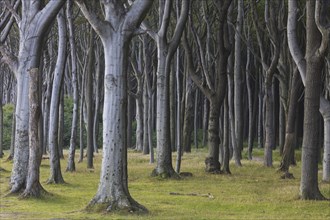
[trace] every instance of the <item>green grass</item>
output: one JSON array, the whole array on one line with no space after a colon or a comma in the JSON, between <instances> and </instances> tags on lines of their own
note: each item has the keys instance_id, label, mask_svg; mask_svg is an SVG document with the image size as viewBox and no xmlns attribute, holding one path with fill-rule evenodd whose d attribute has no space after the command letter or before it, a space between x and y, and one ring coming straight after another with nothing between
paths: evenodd
<instances>
[{"instance_id":1,"label":"green grass","mask_svg":"<svg viewBox=\"0 0 330 220\"><path fill-rule=\"evenodd\" d=\"M8 184L12 163L2 159L0 167L8 171L0 171L0 219L330 219L330 201L303 201L298 199L300 176L300 163L291 169L296 179L290 180L279 179L281 174L276 172L279 163L275 161L274 168L264 168L261 161L252 161L242 160L243 167L236 167L231 163L232 175L212 175L204 172L204 160L207 154L206 149L193 150L192 154L185 154L183 158L182 171L194 173L192 177L187 177L180 180L163 180L149 176L155 165L149 163L149 157L137 152L129 151L129 186L132 197L148 208L149 213L144 215L121 213L88 213L84 209L97 190L99 177L101 154L96 155L95 162L95 172L89 172L86 168L86 162L77 164L77 173L65 173L66 161L62 160L62 167L64 178L67 184L61 185L48 185L44 184L49 174L49 160L43 160L41 168L41 180L45 189L53 195L38 199L19 200L16 196L4 197ZM330 185L320 181L319 186L323 195L330 198ZM185 194L193 193L202 194L211 194L214 198L186 195L170 195L170 192ZM263 157L260 149L254 149L254 155ZM277 150L273 158L279 158Z\"/></svg>"}]
</instances>

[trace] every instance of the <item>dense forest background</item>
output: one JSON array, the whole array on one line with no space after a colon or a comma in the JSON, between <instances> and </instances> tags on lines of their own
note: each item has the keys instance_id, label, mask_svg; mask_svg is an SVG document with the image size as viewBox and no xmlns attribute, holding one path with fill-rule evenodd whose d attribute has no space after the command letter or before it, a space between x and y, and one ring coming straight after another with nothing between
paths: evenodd
<instances>
[{"instance_id":1,"label":"dense forest background","mask_svg":"<svg viewBox=\"0 0 330 220\"><path fill-rule=\"evenodd\" d=\"M145 207L134 200L128 191L127 170L127 149L132 148L144 155L150 155L150 163L155 163L151 176L180 179L181 160L195 148L207 148L208 153L205 159L205 172L215 174L232 174L230 166L245 167L241 160L253 160L255 148L263 151L263 165L270 168L274 166L273 151L280 151L280 166L275 168L282 173L282 178L295 178L289 169L291 165L296 165L296 150L301 151L301 169L300 198L310 200L326 200L318 188L318 166L322 168L321 176L324 183L330 180L330 0L203 0L148 0L122 1L55 0L43 1L21 0L0 0L0 103L0 156L13 161L9 193L19 193L23 197L38 197L45 191L39 180L41 157L49 157L50 171L47 183L65 183L60 166L66 166L66 172L76 172L75 155L79 154L79 162L86 162L88 170L94 168L94 154L101 152L103 157L99 187L89 206L105 205L107 211L126 208L136 211L146 211ZM61 164L65 150L67 165ZM171 158L174 151L177 158Z\"/></svg>"}]
</instances>

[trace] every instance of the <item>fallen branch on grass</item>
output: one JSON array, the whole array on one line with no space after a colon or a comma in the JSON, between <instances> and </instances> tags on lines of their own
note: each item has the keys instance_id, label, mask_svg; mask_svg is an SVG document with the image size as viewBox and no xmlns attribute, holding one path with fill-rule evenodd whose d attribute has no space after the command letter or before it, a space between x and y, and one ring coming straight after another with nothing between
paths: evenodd
<instances>
[{"instance_id":1,"label":"fallen branch on grass","mask_svg":"<svg viewBox=\"0 0 330 220\"><path fill-rule=\"evenodd\" d=\"M205 194L195 193L183 193L173 192L168 193L171 195L175 195L190 196L195 196L204 197L208 197L210 199L214 199L214 196L213 195L209 193Z\"/></svg>"}]
</instances>

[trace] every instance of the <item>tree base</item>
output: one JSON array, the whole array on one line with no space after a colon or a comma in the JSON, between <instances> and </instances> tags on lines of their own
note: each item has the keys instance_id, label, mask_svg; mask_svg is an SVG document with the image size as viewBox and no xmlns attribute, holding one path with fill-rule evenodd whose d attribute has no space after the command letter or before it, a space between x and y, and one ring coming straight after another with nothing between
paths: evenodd
<instances>
[{"instance_id":1,"label":"tree base","mask_svg":"<svg viewBox=\"0 0 330 220\"><path fill-rule=\"evenodd\" d=\"M292 173L287 172L283 172L285 173L281 176L281 179L295 179L295 178Z\"/></svg>"},{"instance_id":2,"label":"tree base","mask_svg":"<svg viewBox=\"0 0 330 220\"><path fill-rule=\"evenodd\" d=\"M92 199L92 200L85 209L89 212L116 212L135 213L139 213L144 214L148 213L148 211L145 207L141 205L131 198L126 196L123 196L116 200L113 200L105 202L100 202L100 199L96 198Z\"/></svg>"},{"instance_id":3,"label":"tree base","mask_svg":"<svg viewBox=\"0 0 330 220\"><path fill-rule=\"evenodd\" d=\"M158 177L162 179L179 179L181 178L180 175L173 170L168 170L160 172L159 172L157 168L156 168L152 171L151 176L154 177Z\"/></svg>"},{"instance_id":4,"label":"tree base","mask_svg":"<svg viewBox=\"0 0 330 220\"><path fill-rule=\"evenodd\" d=\"M213 159L215 158L211 157L207 157L205 160L205 167L206 165L205 171L209 173L219 173L219 174L221 173L220 166L220 162Z\"/></svg>"},{"instance_id":5,"label":"tree base","mask_svg":"<svg viewBox=\"0 0 330 220\"><path fill-rule=\"evenodd\" d=\"M64 178L56 179L53 177L52 177L50 178L46 181L46 184L65 184L65 181L62 179Z\"/></svg>"},{"instance_id":6,"label":"tree base","mask_svg":"<svg viewBox=\"0 0 330 220\"><path fill-rule=\"evenodd\" d=\"M326 198L319 192L319 190L314 191L316 192L305 192L301 193L300 198L302 200L316 200L320 201L325 200L330 200Z\"/></svg>"},{"instance_id":7,"label":"tree base","mask_svg":"<svg viewBox=\"0 0 330 220\"><path fill-rule=\"evenodd\" d=\"M33 187L32 187L29 189L25 189L23 193L20 196L21 199L35 198L39 198L46 195L52 195L46 191L41 185L42 184L38 183Z\"/></svg>"}]
</instances>

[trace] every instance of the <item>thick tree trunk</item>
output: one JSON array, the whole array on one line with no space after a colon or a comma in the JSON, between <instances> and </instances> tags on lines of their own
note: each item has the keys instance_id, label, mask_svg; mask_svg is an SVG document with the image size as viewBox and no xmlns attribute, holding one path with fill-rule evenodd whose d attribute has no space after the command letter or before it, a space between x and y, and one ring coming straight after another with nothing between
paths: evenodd
<instances>
[{"instance_id":1,"label":"thick tree trunk","mask_svg":"<svg viewBox=\"0 0 330 220\"><path fill-rule=\"evenodd\" d=\"M42 155L42 146L40 145L39 138L38 129L39 122L41 115L41 110L39 98L39 86L38 79L40 74L37 68L29 70L30 81L29 90L29 102L30 100L29 107L30 111L29 116L30 121L29 122L29 157L28 170L28 174L26 182L26 187L21 197L40 197L45 191L41 185L39 180L40 174L40 167Z\"/></svg>"},{"instance_id":2,"label":"thick tree trunk","mask_svg":"<svg viewBox=\"0 0 330 220\"><path fill-rule=\"evenodd\" d=\"M126 81L127 75L127 66L128 46L120 33L112 36L111 40L106 39L102 39L105 56L105 77L104 86L105 90L103 116L103 157L101 171L100 181L97 193L89 204L91 208L96 205L105 206L107 211L112 211L118 209L126 209L136 211L138 210L143 211L147 209L133 200L128 191L127 174L127 149L126 142L127 98L127 86Z\"/></svg>"},{"instance_id":3,"label":"thick tree trunk","mask_svg":"<svg viewBox=\"0 0 330 220\"><path fill-rule=\"evenodd\" d=\"M49 134L49 139L50 161L50 176L46 183L53 183L57 184L60 183L64 183L64 180L61 171L59 154L58 145L58 127L59 109L60 93L63 79L65 63L66 55L66 24L63 11L62 9L57 16L58 27L59 31L59 39L58 56L54 72L53 87L52 92L50 109Z\"/></svg>"},{"instance_id":4,"label":"thick tree trunk","mask_svg":"<svg viewBox=\"0 0 330 220\"><path fill-rule=\"evenodd\" d=\"M206 170L208 172L220 172L219 153L219 142L220 144L219 135L219 123L220 107L219 103L213 100L210 100L210 112L209 116L208 137L208 147L209 149L208 156L205 160Z\"/></svg>"},{"instance_id":5,"label":"thick tree trunk","mask_svg":"<svg viewBox=\"0 0 330 220\"><path fill-rule=\"evenodd\" d=\"M315 24L315 1L306 1L307 12L306 15L307 16L306 29L307 36L306 57L306 75L305 88L304 111L304 124L302 154L302 167L300 187L300 194L302 199L315 200L320 200L325 198L320 192L318 185L318 157L320 149L319 148L319 116L320 96L322 64L322 60L318 53L316 56L316 51L318 48L321 40L321 36Z\"/></svg>"},{"instance_id":6,"label":"thick tree trunk","mask_svg":"<svg viewBox=\"0 0 330 220\"><path fill-rule=\"evenodd\" d=\"M164 53L165 49L161 42L159 42L158 49L158 56L157 79L157 101L156 124L157 146L157 165L151 175L158 175L165 178L174 176L173 177L177 176L173 168L172 163L172 156L170 142L170 127L169 120L170 122L168 106L169 108L169 65L166 65L167 58Z\"/></svg>"}]
</instances>

